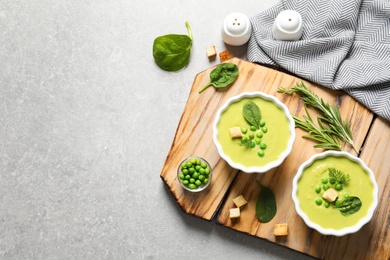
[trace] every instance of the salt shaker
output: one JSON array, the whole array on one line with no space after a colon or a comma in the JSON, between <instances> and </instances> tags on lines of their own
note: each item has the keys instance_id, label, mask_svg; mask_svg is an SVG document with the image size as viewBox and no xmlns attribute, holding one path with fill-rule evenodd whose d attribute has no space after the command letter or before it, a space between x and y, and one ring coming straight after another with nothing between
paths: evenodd
<instances>
[{"instance_id":1,"label":"salt shaker","mask_svg":"<svg viewBox=\"0 0 390 260\"><path fill-rule=\"evenodd\" d=\"M230 13L224 20L222 31L222 38L225 43L234 46L240 46L245 44L249 40L251 33L251 24L249 18L245 14L239 13Z\"/></svg>"},{"instance_id":2,"label":"salt shaker","mask_svg":"<svg viewBox=\"0 0 390 260\"><path fill-rule=\"evenodd\" d=\"M301 15L297 12L293 10L285 10L280 12L276 18L274 22L272 30L273 36L276 40L292 41L301 39L302 34L303 30L302 21Z\"/></svg>"}]
</instances>

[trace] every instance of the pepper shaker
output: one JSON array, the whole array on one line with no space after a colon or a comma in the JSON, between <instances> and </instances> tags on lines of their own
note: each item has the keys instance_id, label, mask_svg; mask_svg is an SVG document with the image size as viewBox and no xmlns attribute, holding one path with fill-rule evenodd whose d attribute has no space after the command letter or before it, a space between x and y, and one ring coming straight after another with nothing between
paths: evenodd
<instances>
[{"instance_id":1,"label":"pepper shaker","mask_svg":"<svg viewBox=\"0 0 390 260\"><path fill-rule=\"evenodd\" d=\"M222 38L225 43L234 46L240 46L245 44L249 40L251 33L251 24L249 18L245 14L241 13L230 13L224 20L222 31Z\"/></svg>"},{"instance_id":2,"label":"pepper shaker","mask_svg":"<svg viewBox=\"0 0 390 260\"><path fill-rule=\"evenodd\" d=\"M301 15L297 12L293 10L285 10L280 12L276 18L274 22L272 30L273 36L276 40L289 41L299 40L301 38L303 30L302 25L302 20Z\"/></svg>"}]
</instances>

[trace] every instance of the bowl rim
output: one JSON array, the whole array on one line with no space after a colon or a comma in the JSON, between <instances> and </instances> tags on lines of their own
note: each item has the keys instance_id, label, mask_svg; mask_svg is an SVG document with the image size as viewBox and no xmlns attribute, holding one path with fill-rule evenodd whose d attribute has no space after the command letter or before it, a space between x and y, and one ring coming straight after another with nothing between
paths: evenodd
<instances>
[{"instance_id":1,"label":"bowl rim","mask_svg":"<svg viewBox=\"0 0 390 260\"><path fill-rule=\"evenodd\" d=\"M213 169L208 161L202 157L198 156L191 156L187 157L181 161L177 168L177 178L182 188L190 192L195 193L200 192L204 190L209 187L212 180ZM181 166L183 163L193 158L194 158L195 158L200 160L206 163L210 170L209 178L209 182L206 184L196 189L191 189L187 187L183 184L181 179L179 178Z\"/></svg>"},{"instance_id":2,"label":"bowl rim","mask_svg":"<svg viewBox=\"0 0 390 260\"><path fill-rule=\"evenodd\" d=\"M249 174L254 173L264 173L268 171L273 168L275 168L282 164L286 157L291 153L296 136L295 129L295 124L294 120L289 111L288 107L284 104L276 97L265 93L260 91L255 91L251 92L243 92L237 95L233 96L226 100L224 104L219 108L216 114L215 118L213 122L213 141L217 149L220 156L232 167L239 170ZM289 127L290 137L288 141L286 149L282 153L277 160L271 162L263 166L255 166L247 167L241 164L233 162L223 151L222 147L218 140L218 135L217 126L220 119L221 114L228 108L230 104L238 101L244 98L254 98L259 97L271 101L284 112L284 116L285 115L289 122Z\"/></svg>"},{"instance_id":3,"label":"bowl rim","mask_svg":"<svg viewBox=\"0 0 390 260\"><path fill-rule=\"evenodd\" d=\"M303 219L307 226L316 230L320 233L324 235L344 236L345 235L357 232L367 223L371 220L375 210L378 204L378 186L373 171L365 164L363 160L358 157L344 151L326 151L321 153L313 155L299 167L296 174L293 179L292 198L294 202L295 208L298 215ZM302 211L300 207L300 203L296 195L298 188L298 182L302 175L305 168L309 166L317 160L328 156L345 157L352 161L356 162L369 174L370 180L373 185L373 201L365 217L361 218L355 225L338 230L330 228L324 228L317 224L311 221L306 214Z\"/></svg>"}]
</instances>

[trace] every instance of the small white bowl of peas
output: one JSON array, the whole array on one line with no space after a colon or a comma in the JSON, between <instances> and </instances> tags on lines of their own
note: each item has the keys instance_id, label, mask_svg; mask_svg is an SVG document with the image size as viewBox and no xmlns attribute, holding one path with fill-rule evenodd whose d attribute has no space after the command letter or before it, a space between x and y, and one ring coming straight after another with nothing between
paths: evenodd
<instances>
[{"instance_id":1,"label":"small white bowl of peas","mask_svg":"<svg viewBox=\"0 0 390 260\"><path fill-rule=\"evenodd\" d=\"M203 158L196 156L192 156L187 158L180 163L178 167L177 174L178 179L182 187L187 190L191 192L199 192L207 188L210 184L212 177L212 170L210 164Z\"/></svg>"}]
</instances>

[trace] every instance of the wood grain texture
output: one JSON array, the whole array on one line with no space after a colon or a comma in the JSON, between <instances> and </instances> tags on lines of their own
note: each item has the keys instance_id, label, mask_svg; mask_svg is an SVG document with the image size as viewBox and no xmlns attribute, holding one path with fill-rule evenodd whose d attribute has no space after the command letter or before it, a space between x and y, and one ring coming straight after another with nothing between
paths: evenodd
<instances>
[{"instance_id":1,"label":"wood grain texture","mask_svg":"<svg viewBox=\"0 0 390 260\"><path fill-rule=\"evenodd\" d=\"M371 128L369 128L375 117L371 112L344 93L327 89L303 80L307 87L325 100L339 106L342 117L349 119L356 147L361 152L362 158L376 174L382 200L387 201L378 207L373 220L357 233L343 237L324 236L306 226L295 210L291 196L293 178L299 166L311 156L323 150L313 148L314 142L303 138L304 131L296 129L297 136L291 153L282 165L264 174L247 174L231 168L218 154L212 140L212 124L217 110L230 97L246 91L261 91L275 96L289 107L290 112L300 117L304 114L304 105L297 95L290 96L277 93L279 87L291 87L302 80L296 77L235 58L229 61L235 63L239 66L239 78L227 89L216 90L212 87L199 94L198 89L209 81L209 74L212 68L198 74L195 78L188 100L177 129L174 140L160 175L179 205L187 213L210 221L216 215L218 223L234 230L264 239L318 258L331 259L342 256L351 255L355 259L364 259L368 257L389 257L389 235L387 231L389 224L389 189L388 180L390 153L387 147L390 132L388 124L379 119L375 120ZM213 178L210 187L197 195L182 189L177 179L177 168L181 161L193 154L205 158L213 169ZM263 224L256 219L255 205L259 192L256 181L260 182L274 191L276 197L278 210L276 216L271 222ZM233 198L242 194L249 203L242 208L240 219L232 222L229 218L229 211L233 206ZM273 229L275 223L289 223L289 236L282 238L274 238ZM343 146L344 151L357 154L348 144ZM311 115L315 116L317 112L310 108Z\"/></svg>"}]
</instances>

